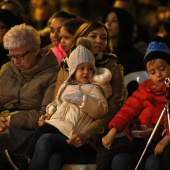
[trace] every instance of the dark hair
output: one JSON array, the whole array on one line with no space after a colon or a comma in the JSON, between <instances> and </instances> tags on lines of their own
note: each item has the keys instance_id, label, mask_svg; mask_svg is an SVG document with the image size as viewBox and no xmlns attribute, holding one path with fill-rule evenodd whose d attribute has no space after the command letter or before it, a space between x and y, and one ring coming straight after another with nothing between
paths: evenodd
<instances>
[{"instance_id":1,"label":"dark hair","mask_svg":"<svg viewBox=\"0 0 170 170\"><path fill-rule=\"evenodd\" d=\"M106 27L102 22L98 21L88 21L90 22L86 22L79 27L76 32L74 36L73 37L71 50L70 52L76 48L76 42L79 37L86 37L89 33L95 29L102 28L104 28L106 30L107 34L107 46L105 50L103 51L106 52L110 52L110 49L109 44L110 40L108 31Z\"/></svg>"},{"instance_id":2,"label":"dark hair","mask_svg":"<svg viewBox=\"0 0 170 170\"><path fill-rule=\"evenodd\" d=\"M20 24L20 22L18 18L10 11L5 9L0 9L0 21L4 24L6 24L4 25L8 28L6 29L9 29L14 26Z\"/></svg>"},{"instance_id":3,"label":"dark hair","mask_svg":"<svg viewBox=\"0 0 170 170\"><path fill-rule=\"evenodd\" d=\"M67 31L69 33L73 35L74 35L76 31L80 26L81 25L87 20L80 18L74 18L72 19L68 20L70 21L65 22L65 24L61 27L64 27Z\"/></svg>"},{"instance_id":4,"label":"dark hair","mask_svg":"<svg viewBox=\"0 0 170 170\"><path fill-rule=\"evenodd\" d=\"M132 43L134 27L135 25L135 20L130 13L123 9L119 8L112 7L107 9L103 16L102 22L105 24L107 19L107 17L110 13L114 12L116 15L118 19L120 33L119 40L119 44L118 46L120 51L121 49L126 47Z\"/></svg>"},{"instance_id":5,"label":"dark hair","mask_svg":"<svg viewBox=\"0 0 170 170\"><path fill-rule=\"evenodd\" d=\"M160 36L157 36L157 35L153 37L152 41L155 41L165 43L164 38Z\"/></svg>"},{"instance_id":6,"label":"dark hair","mask_svg":"<svg viewBox=\"0 0 170 170\"><path fill-rule=\"evenodd\" d=\"M25 9L24 8L20 2L21 1L15 0L5 0L0 3L0 7L1 9L3 5L9 4L13 4L15 7L15 12L14 10L10 10L18 19L20 22L20 23L27 22L28 19L27 18L25 13Z\"/></svg>"},{"instance_id":7,"label":"dark hair","mask_svg":"<svg viewBox=\"0 0 170 170\"><path fill-rule=\"evenodd\" d=\"M55 13L50 17L48 21L48 25L50 25L52 20L55 18L62 18L66 20L69 20L73 18L74 18L78 17L74 14L64 11L60 10L62 11L59 11Z\"/></svg>"}]
</instances>

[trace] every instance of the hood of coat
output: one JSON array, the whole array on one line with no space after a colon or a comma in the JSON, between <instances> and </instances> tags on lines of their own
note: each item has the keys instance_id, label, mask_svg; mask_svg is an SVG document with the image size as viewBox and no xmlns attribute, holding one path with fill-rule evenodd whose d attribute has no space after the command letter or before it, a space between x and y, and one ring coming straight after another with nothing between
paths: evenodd
<instances>
[{"instance_id":1,"label":"hood of coat","mask_svg":"<svg viewBox=\"0 0 170 170\"><path fill-rule=\"evenodd\" d=\"M110 81L112 77L112 73L106 68L97 68L97 76L96 74L93 78L93 81L100 84L105 84L105 83Z\"/></svg>"},{"instance_id":2,"label":"hood of coat","mask_svg":"<svg viewBox=\"0 0 170 170\"><path fill-rule=\"evenodd\" d=\"M37 57L39 58L39 60L37 64L32 68L28 70L19 72L19 71L13 63L11 61L11 65L13 69L17 74L21 75L25 78L30 78L35 77L33 76L39 72L43 72L42 71L52 67L58 67L58 71L59 70L59 66L56 58L54 54L51 50L43 50L45 49L41 50Z\"/></svg>"}]
</instances>

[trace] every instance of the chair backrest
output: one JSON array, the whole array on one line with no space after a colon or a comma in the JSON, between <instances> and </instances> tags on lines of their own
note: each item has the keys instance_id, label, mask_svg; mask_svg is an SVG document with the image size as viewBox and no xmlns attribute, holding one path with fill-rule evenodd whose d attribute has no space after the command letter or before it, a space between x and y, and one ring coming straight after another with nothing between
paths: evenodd
<instances>
[{"instance_id":1,"label":"chair backrest","mask_svg":"<svg viewBox=\"0 0 170 170\"><path fill-rule=\"evenodd\" d=\"M139 84L148 79L150 79L150 77L149 77L147 72L145 71L139 71L137 72L133 72L128 74L124 77L125 85L126 89L127 87L127 92L126 96L127 98L131 96L134 91L137 90L137 89L139 85Z\"/></svg>"},{"instance_id":2,"label":"chair backrest","mask_svg":"<svg viewBox=\"0 0 170 170\"><path fill-rule=\"evenodd\" d=\"M135 81L139 83L137 84L139 84L148 79L150 79L150 78L147 72L145 71L137 71L139 72L134 72L127 74L124 78L126 88L127 86L131 81Z\"/></svg>"}]
</instances>

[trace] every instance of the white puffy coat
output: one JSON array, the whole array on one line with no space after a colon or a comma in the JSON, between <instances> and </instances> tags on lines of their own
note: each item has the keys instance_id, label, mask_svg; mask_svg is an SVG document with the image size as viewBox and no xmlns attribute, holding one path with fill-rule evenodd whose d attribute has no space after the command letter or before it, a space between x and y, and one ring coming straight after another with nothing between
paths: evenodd
<instances>
[{"instance_id":1,"label":"white puffy coat","mask_svg":"<svg viewBox=\"0 0 170 170\"><path fill-rule=\"evenodd\" d=\"M95 76L92 82L92 84L83 84L79 83L75 84L71 84L67 82L64 82L61 86L58 92L58 94L56 98L55 105L57 105L57 110L50 119L51 120L46 120L46 123L48 123L54 126L60 130L63 134L69 138L74 134L84 130L85 129L90 125L92 121L98 119L102 118L107 114L108 110L108 104L106 99L104 95L106 95L106 92L110 92L111 95L110 87L109 83L108 83L111 78L110 72L106 69L102 69L101 71L100 69L100 74ZM75 104L64 101L63 98L66 94L74 94L76 93L80 93L84 94L83 97L83 101L81 105L80 106ZM48 105L54 104L54 102L50 104ZM100 87L102 84L102 88Z\"/></svg>"}]
</instances>

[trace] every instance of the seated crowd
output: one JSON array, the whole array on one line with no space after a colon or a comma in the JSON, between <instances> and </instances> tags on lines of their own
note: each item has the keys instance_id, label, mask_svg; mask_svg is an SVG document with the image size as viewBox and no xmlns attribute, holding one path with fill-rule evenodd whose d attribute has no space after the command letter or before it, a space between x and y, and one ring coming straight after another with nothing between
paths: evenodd
<instances>
[{"instance_id":1,"label":"seated crowd","mask_svg":"<svg viewBox=\"0 0 170 170\"><path fill-rule=\"evenodd\" d=\"M169 86L170 80L166 85L165 81L170 79L170 50L164 38L160 36L155 35L146 48L144 55L139 50L134 47L133 40L135 21L131 15L126 11L115 7L110 7L103 16L103 22L98 20L94 21L89 21L77 15L64 11L57 11L49 18L45 34L44 35L32 26L18 21L9 24L11 20L16 18L11 14L8 22L1 17L7 10L0 12L0 32L4 30L1 45L5 52L2 57L7 59L1 64L0 73L0 170L12 169L19 170L62 170L64 164L96 164L96 170L170 170L170 161L169 163L170 149L169 119L168 109L169 93ZM128 73L145 70L151 78L136 86L125 87L124 78ZM166 112L158 123L163 109Z\"/></svg>"}]
</instances>

